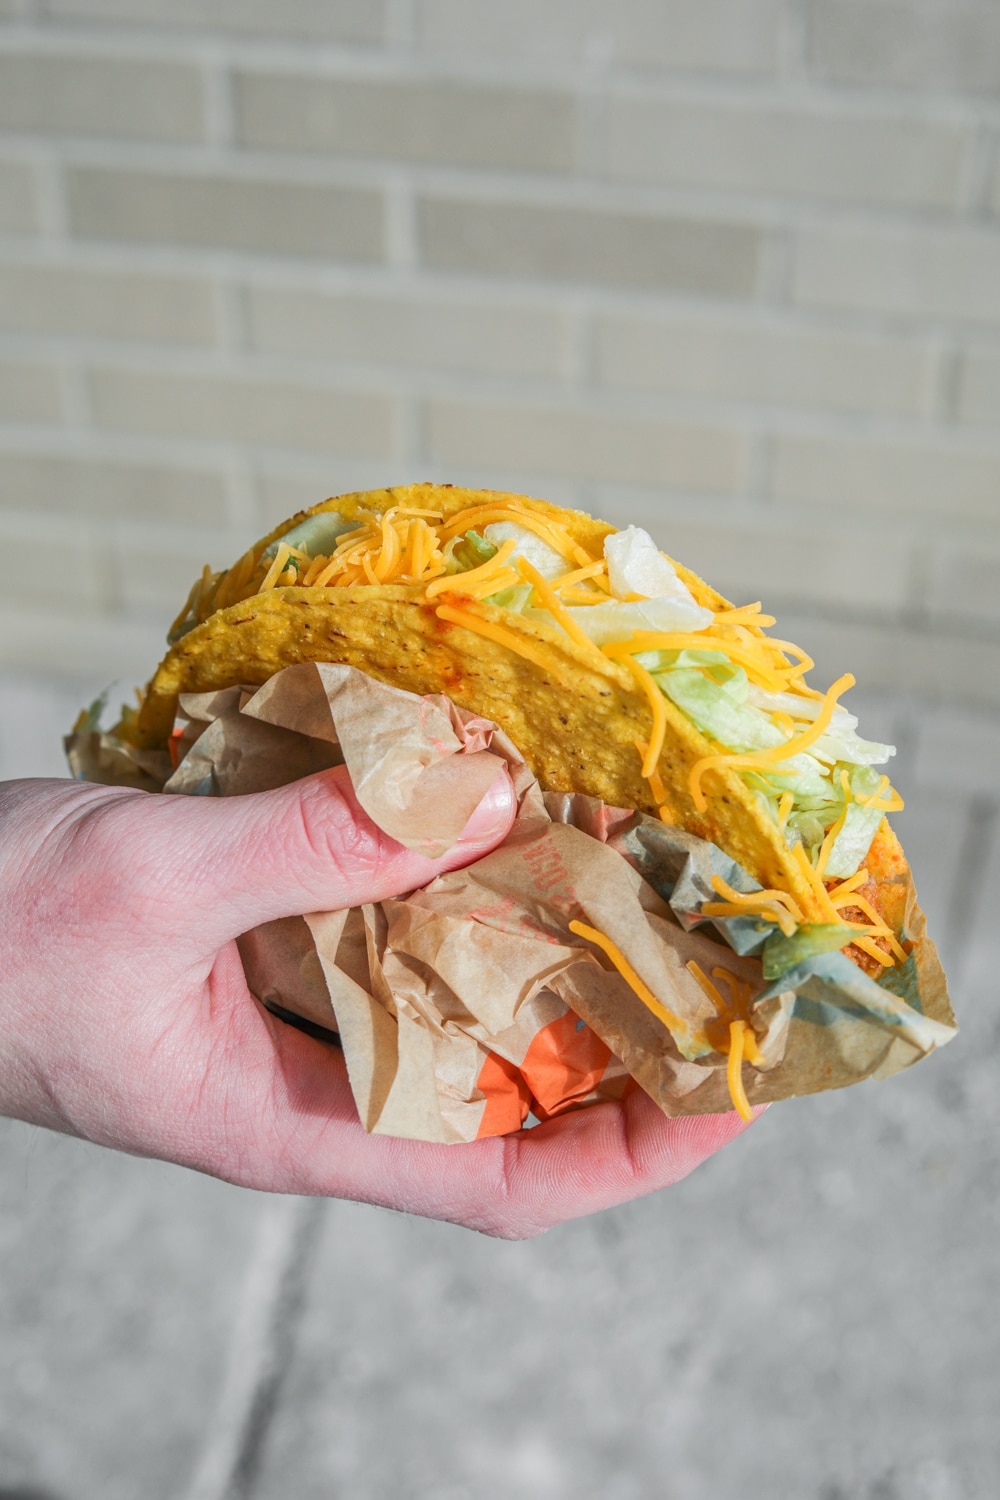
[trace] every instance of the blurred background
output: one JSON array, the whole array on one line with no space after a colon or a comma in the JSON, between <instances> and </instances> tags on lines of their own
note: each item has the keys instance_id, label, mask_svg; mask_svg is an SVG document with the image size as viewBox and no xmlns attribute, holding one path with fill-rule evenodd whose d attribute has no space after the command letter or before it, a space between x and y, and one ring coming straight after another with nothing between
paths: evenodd
<instances>
[{"instance_id":1,"label":"blurred background","mask_svg":"<svg viewBox=\"0 0 1000 1500\"><path fill-rule=\"evenodd\" d=\"M798 1500L973 1500L1000 1493L998 1335L1000 1175L994 896L1000 874L1000 5L990 0L569 0L0 0L0 541L7 559L0 615L0 775L63 775L59 743L81 704L113 678L142 682L200 565L223 566L286 513L348 489L431 478L524 491L640 525L739 603L759 599L816 658L819 685L851 668L863 734L897 743L896 781L910 803L897 822L950 972L963 1035L943 1054L890 1082L783 1105L681 1187L517 1247L351 1205L272 1200L13 1125L0 1126L0 1500L464 1497L794 1497Z\"/></svg>"}]
</instances>

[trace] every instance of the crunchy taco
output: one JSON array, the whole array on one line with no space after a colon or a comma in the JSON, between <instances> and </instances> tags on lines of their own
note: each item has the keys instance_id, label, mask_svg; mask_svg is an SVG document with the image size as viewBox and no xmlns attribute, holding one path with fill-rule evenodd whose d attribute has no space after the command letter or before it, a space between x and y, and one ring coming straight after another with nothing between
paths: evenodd
<instances>
[{"instance_id":1,"label":"crunchy taco","mask_svg":"<svg viewBox=\"0 0 1000 1500\"><path fill-rule=\"evenodd\" d=\"M170 648L135 710L128 710L116 732L142 751L169 746L179 695L263 683L285 666L306 661L346 663L387 684L421 694L440 693L505 729L546 790L585 793L613 806L639 809L717 845L754 878L760 890L737 890L715 877L716 902L703 907L706 916L754 916L788 935L810 930L809 951L841 948L874 978L905 958L908 866L884 815L903 806L881 767L894 748L864 740L839 700L855 679L844 675L824 693L805 682L812 662L800 648L767 633L775 621L756 604L735 607L632 526L621 531L580 512L504 493L422 484L332 498L280 525L221 574L204 570L170 632Z\"/></svg>"}]
</instances>

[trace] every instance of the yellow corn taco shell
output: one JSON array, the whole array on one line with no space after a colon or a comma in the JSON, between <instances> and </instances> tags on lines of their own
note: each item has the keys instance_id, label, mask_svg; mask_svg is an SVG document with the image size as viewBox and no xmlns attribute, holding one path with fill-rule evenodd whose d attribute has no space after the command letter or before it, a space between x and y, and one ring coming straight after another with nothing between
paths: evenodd
<instances>
[{"instance_id":1,"label":"yellow corn taco shell","mask_svg":"<svg viewBox=\"0 0 1000 1500\"><path fill-rule=\"evenodd\" d=\"M326 501L277 527L225 573L201 579L175 627L176 639L147 687L139 713L120 724L118 732L142 749L162 749L169 741L179 694L261 684L285 666L307 661L348 663L383 682L420 694L441 693L506 730L545 789L585 793L613 805L649 812L721 847L769 892L785 892L806 922L880 919L898 939L902 931L907 868L898 843L884 819L865 860L869 879L858 888L859 907L832 907L820 862L812 863L800 844L792 847L753 789L754 756L738 757L710 739L638 669L633 656L613 642L603 648L568 634L555 613L526 615L495 601L496 595L529 575L502 557L458 573L444 571L466 531L503 521L533 530L581 576L565 596L580 604L608 583L599 576L605 538L616 529L583 513L497 492L424 484L354 494ZM823 698L803 683L804 653L772 639L754 606L739 610L676 561L677 577L714 620L706 632L687 645L722 650L763 684ZM281 538L327 512L344 523L335 552L282 549ZM850 956L877 973L891 941L866 939Z\"/></svg>"}]
</instances>

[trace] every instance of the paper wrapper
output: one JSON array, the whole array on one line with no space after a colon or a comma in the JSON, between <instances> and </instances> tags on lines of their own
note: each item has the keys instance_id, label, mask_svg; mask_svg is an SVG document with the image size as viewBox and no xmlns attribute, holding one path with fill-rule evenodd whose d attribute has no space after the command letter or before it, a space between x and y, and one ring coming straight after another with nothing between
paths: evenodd
<instances>
[{"instance_id":1,"label":"paper wrapper","mask_svg":"<svg viewBox=\"0 0 1000 1500\"><path fill-rule=\"evenodd\" d=\"M756 883L717 847L644 815L603 805L589 797L543 792L504 733L438 695L423 698L379 684L349 666L304 664L281 671L262 687L183 696L169 757L145 755L90 727L66 740L74 775L185 794L234 795L269 788L345 763L360 803L380 828L408 847L436 856L452 846L493 777L506 762L518 793L519 813L508 839L490 855L399 900L273 922L244 935L239 944L250 989L268 1007L340 1039L361 1121L368 1131L452 1144L517 1130L530 1112L542 1119L624 1093L634 1079L669 1116L731 1109L726 1050L728 1030L686 963L746 981L752 997L748 1013L759 1055L741 1071L751 1105L887 1076L950 1040L955 1029L944 977L911 885L907 884L907 961L877 984L839 951L809 959L767 984L758 953L773 928L754 919L702 918L701 902L714 900L713 873L745 891ZM607 936L675 1022L669 1030L597 946L569 930L574 918Z\"/></svg>"}]
</instances>

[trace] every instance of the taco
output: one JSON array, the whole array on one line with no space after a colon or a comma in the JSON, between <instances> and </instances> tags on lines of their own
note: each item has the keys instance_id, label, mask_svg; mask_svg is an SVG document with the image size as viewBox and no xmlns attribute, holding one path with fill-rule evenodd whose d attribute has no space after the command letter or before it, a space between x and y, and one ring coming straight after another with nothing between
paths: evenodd
<instances>
[{"instance_id":1,"label":"taco","mask_svg":"<svg viewBox=\"0 0 1000 1500\"><path fill-rule=\"evenodd\" d=\"M736 890L717 877L706 915L760 917L790 936L807 927L829 948L841 947L874 977L905 958L906 861L884 815L903 806L882 767L894 748L864 740L840 699L855 680L847 674L822 693L805 680L813 662L796 646L768 633L775 622L757 603L735 607L688 569L658 551L648 535L531 498L423 483L332 498L281 524L221 574L205 569L170 631L170 647L135 710L127 711L116 733L143 751L170 744L179 695L263 683L285 666L307 661L346 663L385 683L419 694L441 693L506 730L545 790L587 794L615 807L638 809L717 845L754 878L759 890Z\"/></svg>"}]
</instances>

